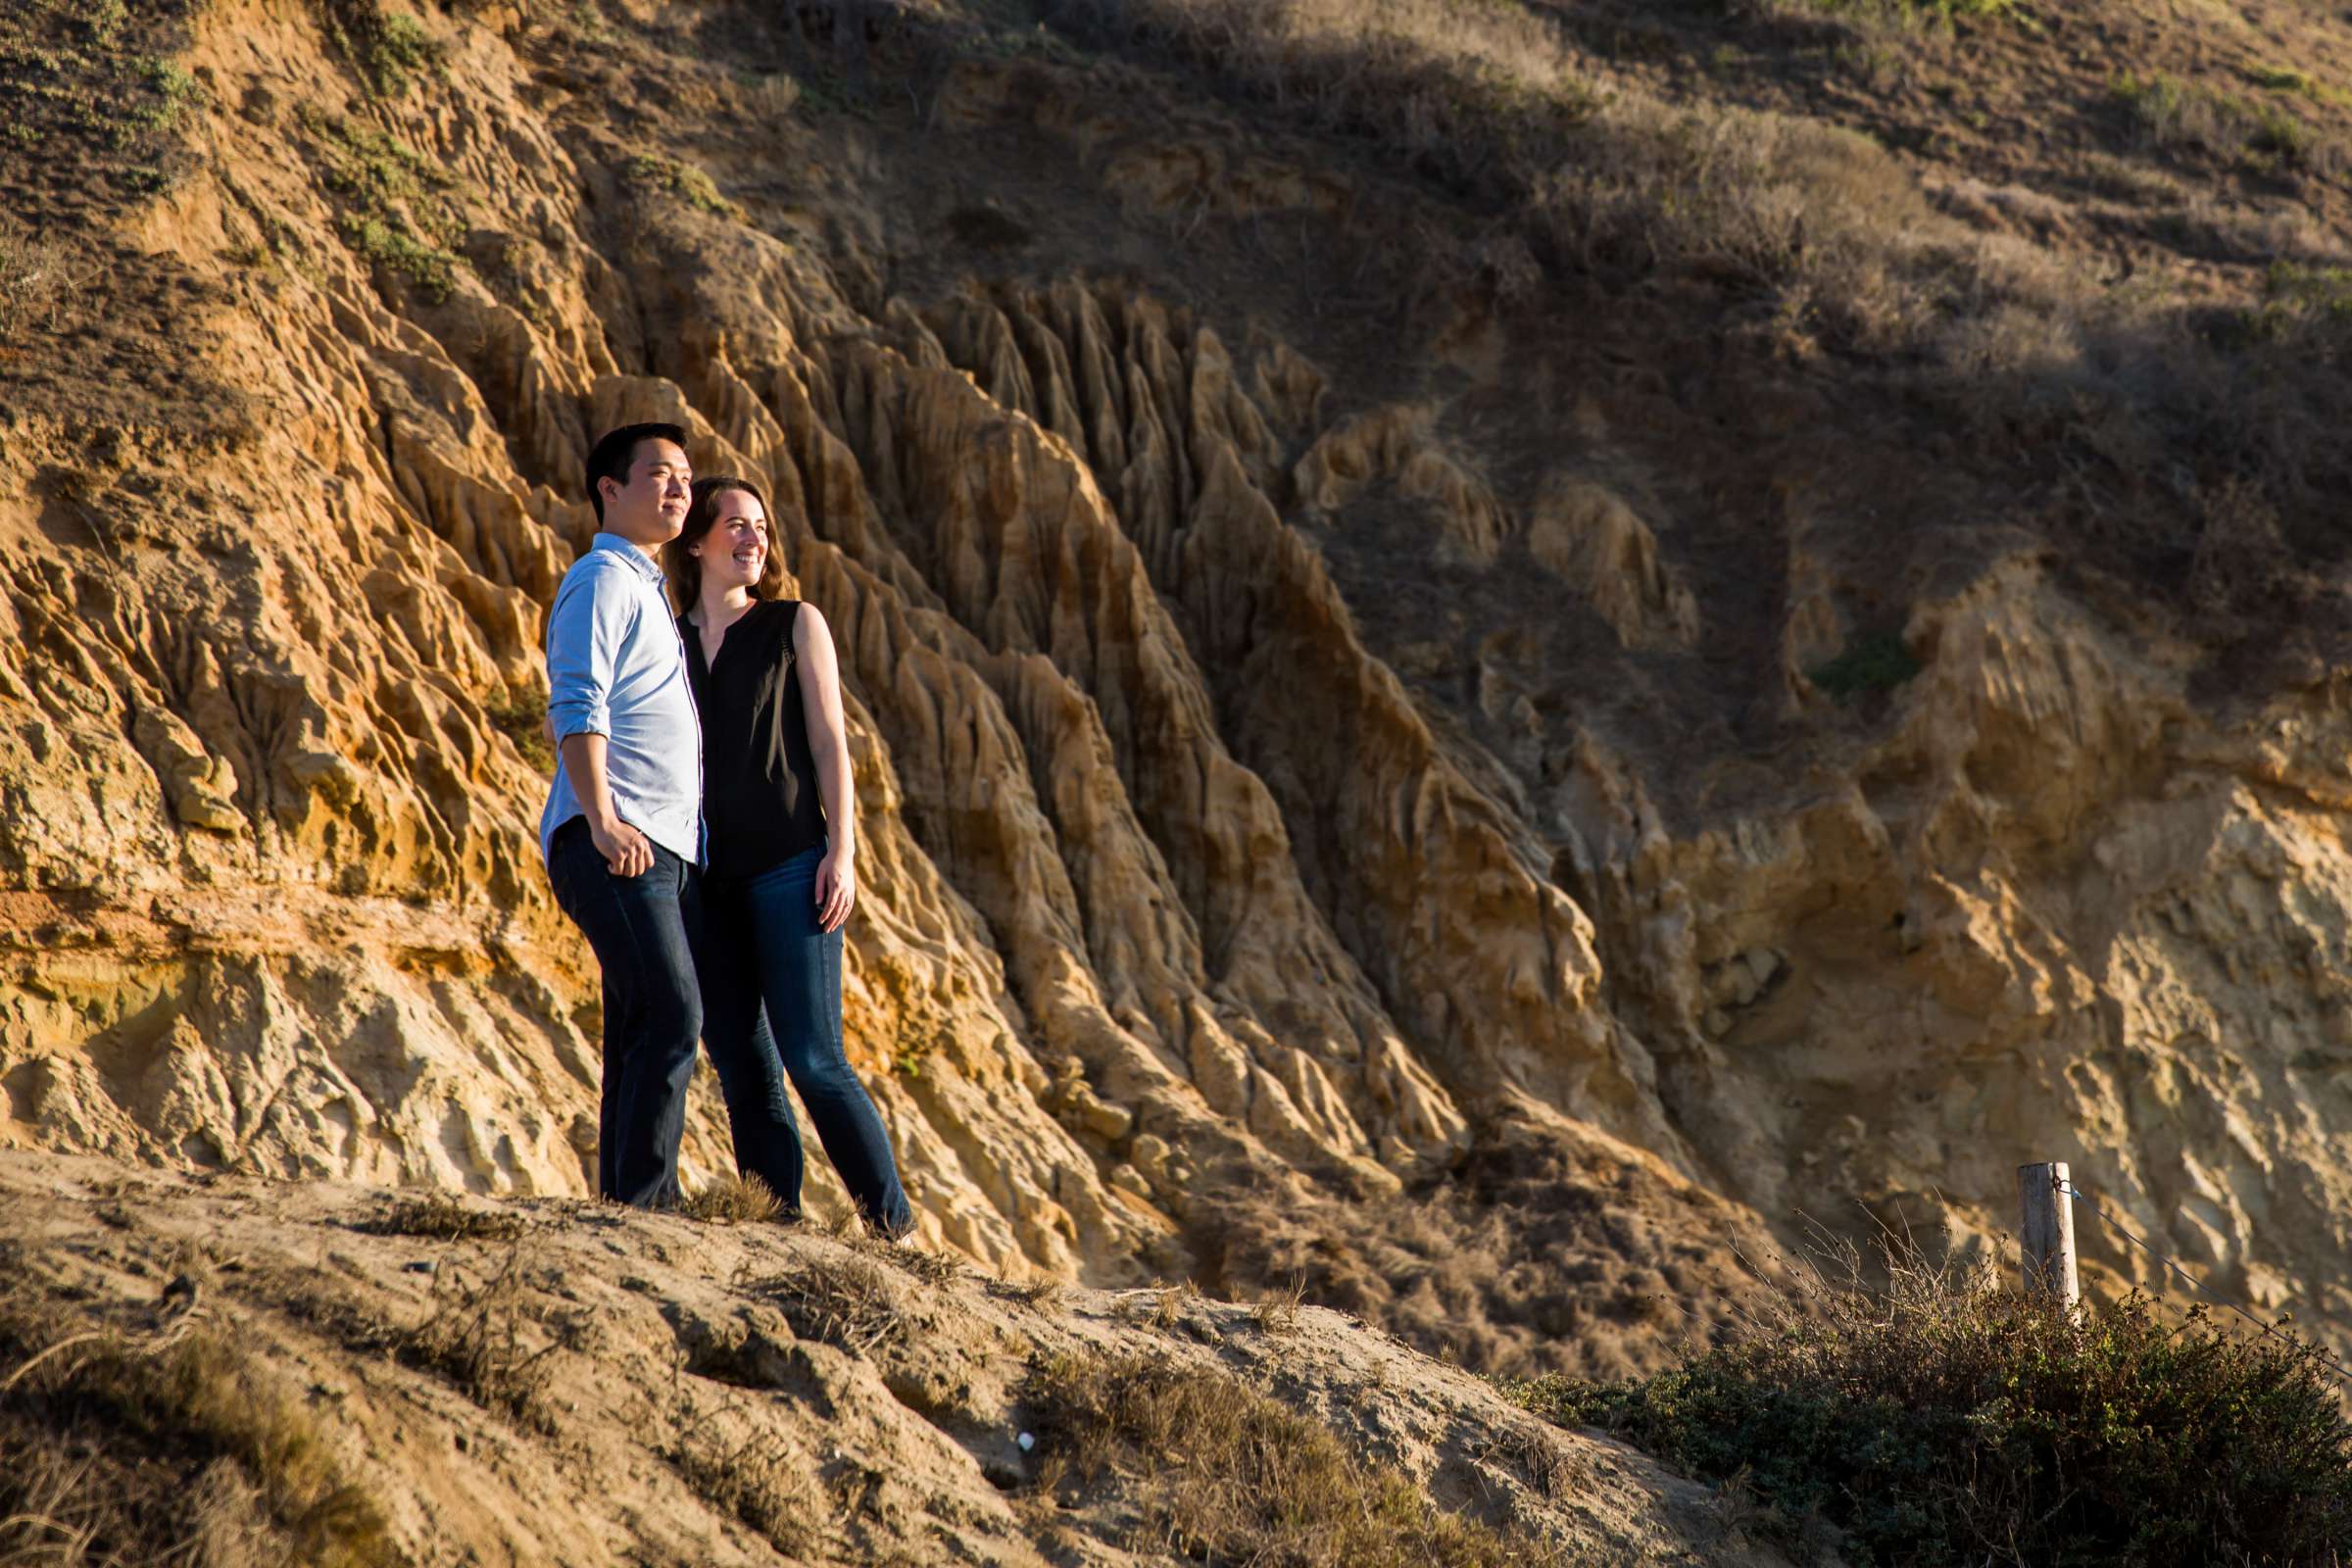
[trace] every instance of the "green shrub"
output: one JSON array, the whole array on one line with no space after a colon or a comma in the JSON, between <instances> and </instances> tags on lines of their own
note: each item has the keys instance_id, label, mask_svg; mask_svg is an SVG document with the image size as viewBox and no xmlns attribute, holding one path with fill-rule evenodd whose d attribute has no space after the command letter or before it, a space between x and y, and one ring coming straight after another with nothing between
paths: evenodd
<instances>
[{"instance_id":1,"label":"green shrub","mask_svg":"<svg viewBox=\"0 0 2352 1568\"><path fill-rule=\"evenodd\" d=\"M327 36L378 95L396 96L406 91L413 77L440 66L445 49L411 13L387 11L378 0L316 0Z\"/></svg>"},{"instance_id":2,"label":"green shrub","mask_svg":"<svg viewBox=\"0 0 2352 1568\"><path fill-rule=\"evenodd\" d=\"M1764 1509L1763 1529L1793 1544L1827 1524L1843 1533L1847 1558L1860 1563L2092 1565L2332 1562L2331 1546L2352 1539L2352 1432L2317 1351L2290 1342L2230 1337L2198 1310L2171 1323L2142 1296L2071 1313L2003 1291L1988 1270L1933 1270L1893 1257L1887 1287L1816 1281L1731 1341L1641 1382L1608 1386L1552 1377L1512 1391L1528 1406L1566 1425L1597 1425L1709 1481L1740 1480Z\"/></svg>"},{"instance_id":3,"label":"green shrub","mask_svg":"<svg viewBox=\"0 0 2352 1568\"><path fill-rule=\"evenodd\" d=\"M742 209L721 194L710 174L697 166L651 154L637 154L630 160L627 171L633 179L672 195L692 208L722 218L740 218Z\"/></svg>"},{"instance_id":4,"label":"green shrub","mask_svg":"<svg viewBox=\"0 0 2352 1568\"><path fill-rule=\"evenodd\" d=\"M1825 693L1841 700L1868 692L1891 690L1917 676L1924 666L1899 636L1882 634L1855 639L1835 659L1807 670L1808 679Z\"/></svg>"}]
</instances>

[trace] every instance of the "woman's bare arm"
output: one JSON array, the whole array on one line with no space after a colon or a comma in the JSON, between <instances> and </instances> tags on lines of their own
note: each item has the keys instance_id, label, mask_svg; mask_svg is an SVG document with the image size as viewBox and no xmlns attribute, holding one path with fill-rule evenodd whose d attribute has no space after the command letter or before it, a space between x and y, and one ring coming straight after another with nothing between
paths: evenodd
<instances>
[{"instance_id":1,"label":"woman's bare arm","mask_svg":"<svg viewBox=\"0 0 2352 1568\"><path fill-rule=\"evenodd\" d=\"M802 686L807 725L828 835L827 852L819 867L814 892L821 928L829 932L843 925L855 901L855 801L836 654L826 619L813 604L803 603L794 626L797 674Z\"/></svg>"}]
</instances>

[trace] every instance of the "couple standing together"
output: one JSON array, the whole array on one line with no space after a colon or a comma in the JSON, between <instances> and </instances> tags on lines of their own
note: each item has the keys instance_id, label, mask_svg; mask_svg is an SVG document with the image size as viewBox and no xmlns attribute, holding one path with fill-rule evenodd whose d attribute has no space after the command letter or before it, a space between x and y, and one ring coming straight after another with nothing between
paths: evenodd
<instances>
[{"instance_id":1,"label":"couple standing together","mask_svg":"<svg viewBox=\"0 0 2352 1568\"><path fill-rule=\"evenodd\" d=\"M779 597L785 569L760 492L740 478L692 478L682 427L649 422L609 432L590 451L585 480L600 531L560 584L548 625L549 724L560 754L540 835L557 903L586 936L603 971L604 1038L598 1158L600 1195L644 1207L678 1201L677 1153L699 1038L719 1074L739 1172L759 1177L797 1214L803 1174L802 1141L785 1089L789 1078L868 1227L890 1237L912 1226L887 1131L842 1050L842 929L856 897L854 801L836 658L826 621L814 606Z\"/></svg>"}]
</instances>

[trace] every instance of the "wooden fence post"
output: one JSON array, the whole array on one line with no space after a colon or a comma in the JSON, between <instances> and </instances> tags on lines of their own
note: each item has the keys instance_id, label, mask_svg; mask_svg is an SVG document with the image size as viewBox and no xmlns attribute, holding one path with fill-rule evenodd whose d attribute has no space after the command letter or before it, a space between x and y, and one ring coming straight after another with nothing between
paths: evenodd
<instances>
[{"instance_id":1,"label":"wooden fence post","mask_svg":"<svg viewBox=\"0 0 2352 1568\"><path fill-rule=\"evenodd\" d=\"M2022 1217L2020 1233L2024 1289L2029 1296L2052 1296L2061 1306L2071 1310L2081 1299L2068 1165L2064 1161L2020 1165L2018 1179Z\"/></svg>"}]
</instances>

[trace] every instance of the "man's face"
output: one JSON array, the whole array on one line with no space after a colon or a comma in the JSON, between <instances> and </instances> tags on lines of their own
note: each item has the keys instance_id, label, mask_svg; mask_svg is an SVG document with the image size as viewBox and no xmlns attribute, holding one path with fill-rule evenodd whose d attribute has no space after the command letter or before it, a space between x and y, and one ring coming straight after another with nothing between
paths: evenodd
<instances>
[{"instance_id":1,"label":"man's face","mask_svg":"<svg viewBox=\"0 0 2352 1568\"><path fill-rule=\"evenodd\" d=\"M679 534L691 500L692 473L684 451L674 443L658 438L641 441L634 450L625 484L608 478L600 481L605 493L604 527L635 544L651 548L666 542Z\"/></svg>"}]
</instances>

